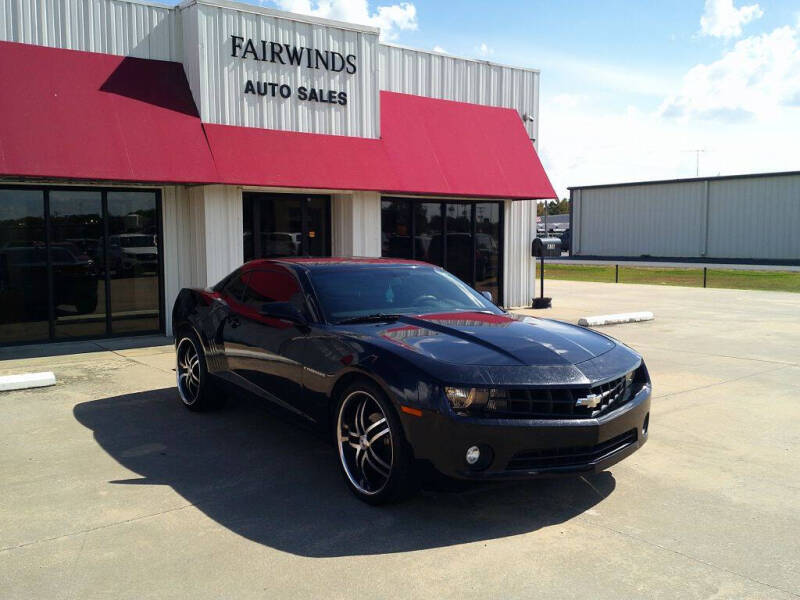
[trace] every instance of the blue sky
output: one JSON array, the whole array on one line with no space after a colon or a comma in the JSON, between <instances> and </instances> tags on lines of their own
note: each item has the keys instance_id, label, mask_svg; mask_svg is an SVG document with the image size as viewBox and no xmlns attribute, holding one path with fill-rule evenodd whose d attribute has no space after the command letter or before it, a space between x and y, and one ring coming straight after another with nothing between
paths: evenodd
<instances>
[{"instance_id":1,"label":"blue sky","mask_svg":"<svg viewBox=\"0 0 800 600\"><path fill-rule=\"evenodd\" d=\"M800 169L796 138L800 132L800 1L743 2L736 0L631 1L553 1L321 0L250 0L257 4L381 27L383 39L405 45L541 69L539 151L546 168L560 195L571 185L695 176L696 156L691 150L701 148L700 175L711 175Z\"/></svg>"}]
</instances>

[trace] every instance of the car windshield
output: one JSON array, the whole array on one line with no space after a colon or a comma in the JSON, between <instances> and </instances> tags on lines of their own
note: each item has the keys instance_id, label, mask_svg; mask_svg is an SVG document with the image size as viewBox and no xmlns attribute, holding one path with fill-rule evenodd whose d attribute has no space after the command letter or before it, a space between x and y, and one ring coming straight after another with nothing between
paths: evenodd
<instances>
[{"instance_id":1,"label":"car windshield","mask_svg":"<svg viewBox=\"0 0 800 600\"><path fill-rule=\"evenodd\" d=\"M335 322L376 314L421 314L442 312L479 311L501 314L501 310L477 292L447 272L439 268L401 265L387 267L319 270L311 273L312 280L327 320Z\"/></svg>"}]
</instances>

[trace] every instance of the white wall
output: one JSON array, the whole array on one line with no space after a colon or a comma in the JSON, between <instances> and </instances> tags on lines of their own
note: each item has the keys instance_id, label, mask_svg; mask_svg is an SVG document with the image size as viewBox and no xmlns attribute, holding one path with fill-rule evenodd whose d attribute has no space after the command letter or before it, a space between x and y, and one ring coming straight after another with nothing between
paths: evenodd
<instances>
[{"instance_id":1,"label":"white wall","mask_svg":"<svg viewBox=\"0 0 800 600\"><path fill-rule=\"evenodd\" d=\"M694 257L799 260L800 251L800 174L692 180L678 182L577 189L573 190L573 253L581 255L614 256Z\"/></svg>"},{"instance_id":2,"label":"white wall","mask_svg":"<svg viewBox=\"0 0 800 600\"><path fill-rule=\"evenodd\" d=\"M166 7L122 0L0 0L0 40L69 49L153 59L179 61L181 57L182 46L180 38L179 13Z\"/></svg>"},{"instance_id":3,"label":"white wall","mask_svg":"<svg viewBox=\"0 0 800 600\"><path fill-rule=\"evenodd\" d=\"M536 262L530 255L531 243L536 234L536 201L514 201L506 200L504 204L504 230L505 234L504 249L504 302L506 306L530 306L534 291Z\"/></svg>"},{"instance_id":4,"label":"white wall","mask_svg":"<svg viewBox=\"0 0 800 600\"><path fill-rule=\"evenodd\" d=\"M377 64L378 33L376 29L328 22L299 16L289 19L285 13L250 5L233 5L217 0L200 0L183 9L185 69L202 119L212 123L335 135L374 138L379 136ZM304 62L299 66L253 59L251 54L245 59L241 58L242 50L237 50L237 58L232 55L232 35L253 40L259 53L260 41L273 42L355 56L357 70L354 74L310 67ZM299 86L347 93L347 104L341 105L299 99L297 92ZM288 85L292 93L289 98L244 94L247 80Z\"/></svg>"},{"instance_id":5,"label":"white wall","mask_svg":"<svg viewBox=\"0 0 800 600\"><path fill-rule=\"evenodd\" d=\"M164 260L166 328L167 334L171 334L171 310L178 293L183 287L205 287L213 285L243 263L243 223L241 189L234 186L173 186L164 188L162 194L162 205L164 238L163 245Z\"/></svg>"},{"instance_id":6,"label":"white wall","mask_svg":"<svg viewBox=\"0 0 800 600\"><path fill-rule=\"evenodd\" d=\"M736 257L762 259L800 259L800 175L776 177L762 177L711 181L709 191L709 212L708 255L714 257Z\"/></svg>"},{"instance_id":7,"label":"white wall","mask_svg":"<svg viewBox=\"0 0 800 600\"><path fill-rule=\"evenodd\" d=\"M354 256L381 257L381 198L378 192L355 192L346 194L333 194L332 199L331 221L332 231L332 252L334 256Z\"/></svg>"},{"instance_id":8,"label":"white wall","mask_svg":"<svg viewBox=\"0 0 800 600\"><path fill-rule=\"evenodd\" d=\"M679 257L700 256L703 251L703 234L705 230L705 185L702 181L685 184L672 183L668 184L582 189L573 204L573 253L591 256L615 256L638 257L643 255Z\"/></svg>"}]
</instances>

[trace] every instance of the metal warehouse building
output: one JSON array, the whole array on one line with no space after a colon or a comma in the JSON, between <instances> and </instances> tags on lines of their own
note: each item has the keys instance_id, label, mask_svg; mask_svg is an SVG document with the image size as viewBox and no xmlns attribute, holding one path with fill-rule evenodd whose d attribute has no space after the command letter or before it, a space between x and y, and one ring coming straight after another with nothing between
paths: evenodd
<instances>
[{"instance_id":1,"label":"metal warehouse building","mask_svg":"<svg viewBox=\"0 0 800 600\"><path fill-rule=\"evenodd\" d=\"M395 257L418 259L438 264L506 306L526 304L533 294L534 268L529 246L535 235L535 200L556 197L537 155L539 72L379 43L379 29L293 14L222 0L188 0L175 7L131 0L1 0L0 5L0 281L0 344L62 340L171 331L171 306L180 288L211 286L248 259L289 255Z\"/></svg>"},{"instance_id":2,"label":"metal warehouse building","mask_svg":"<svg viewBox=\"0 0 800 600\"><path fill-rule=\"evenodd\" d=\"M724 259L749 259L765 261L800 261L800 172L762 174L688 179L576 187L570 188L572 219L572 255L611 257L686 257Z\"/></svg>"}]
</instances>

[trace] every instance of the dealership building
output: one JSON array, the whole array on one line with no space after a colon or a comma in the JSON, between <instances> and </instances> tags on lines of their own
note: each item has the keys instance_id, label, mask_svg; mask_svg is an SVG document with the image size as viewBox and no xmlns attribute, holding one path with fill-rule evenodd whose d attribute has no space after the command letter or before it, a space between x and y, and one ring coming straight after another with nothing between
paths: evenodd
<instances>
[{"instance_id":1,"label":"dealership building","mask_svg":"<svg viewBox=\"0 0 800 600\"><path fill-rule=\"evenodd\" d=\"M353 256L414 258L440 265L507 306L528 304L533 293L534 267L529 248L536 231L535 200L556 197L537 156L539 72L381 43L376 28L292 14L225 0L189 0L175 7L131 0L4 0L0 8L0 345L172 331L169 312L180 288L212 285L248 259L283 256Z\"/></svg>"}]
</instances>

